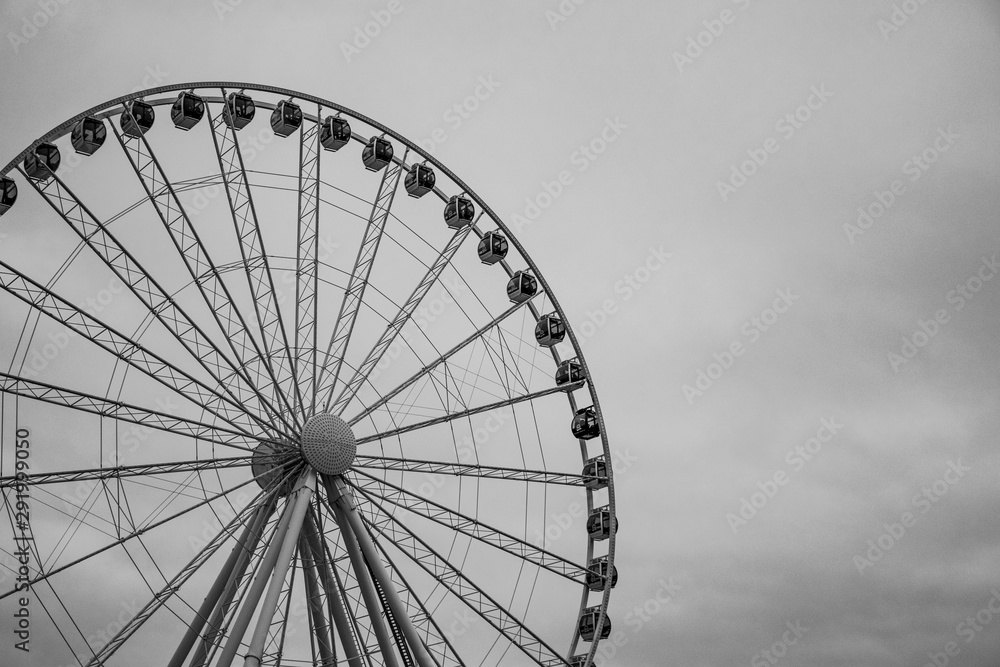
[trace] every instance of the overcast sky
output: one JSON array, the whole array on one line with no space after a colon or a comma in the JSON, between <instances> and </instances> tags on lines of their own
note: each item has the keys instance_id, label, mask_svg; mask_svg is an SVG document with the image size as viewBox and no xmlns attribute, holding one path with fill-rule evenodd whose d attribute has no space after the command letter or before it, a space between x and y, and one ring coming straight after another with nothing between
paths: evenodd
<instances>
[{"instance_id":1,"label":"overcast sky","mask_svg":"<svg viewBox=\"0 0 1000 667\"><path fill-rule=\"evenodd\" d=\"M949 650L948 664L977 667L1000 665L1000 601L997 327L1000 323L1000 188L1000 6L996 2L724 0L709 2L457 2L281 3L281 10L227 0L184 0L155 6L76 0L63 4L36 34L23 30L41 5L17 0L1 9L0 164L76 112L147 85L226 80L259 82L311 93L367 114L426 147L476 189L515 232L546 277L582 340L617 458L619 581L609 610L619 640L607 642L604 663L629 667L755 665L918 667ZM358 39L372 12L392 16L373 39ZM7 636L0 639L3 664L39 665L11 652Z\"/></svg>"}]
</instances>

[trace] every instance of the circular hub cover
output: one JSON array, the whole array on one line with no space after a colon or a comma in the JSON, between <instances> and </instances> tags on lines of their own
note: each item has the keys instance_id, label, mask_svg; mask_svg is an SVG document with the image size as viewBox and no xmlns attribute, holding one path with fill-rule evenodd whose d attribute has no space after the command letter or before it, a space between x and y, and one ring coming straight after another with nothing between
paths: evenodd
<instances>
[{"instance_id":1,"label":"circular hub cover","mask_svg":"<svg viewBox=\"0 0 1000 667\"><path fill-rule=\"evenodd\" d=\"M303 457L320 473L334 475L342 474L348 470L353 462L356 454L356 440L351 428L339 417L326 413L320 413L309 419L303 428L300 445Z\"/></svg>"}]
</instances>

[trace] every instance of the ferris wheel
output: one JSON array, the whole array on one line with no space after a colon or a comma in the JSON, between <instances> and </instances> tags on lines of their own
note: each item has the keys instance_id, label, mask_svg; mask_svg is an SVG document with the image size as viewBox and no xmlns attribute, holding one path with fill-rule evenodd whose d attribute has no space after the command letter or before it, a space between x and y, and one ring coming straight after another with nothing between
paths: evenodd
<instances>
[{"instance_id":1,"label":"ferris wheel","mask_svg":"<svg viewBox=\"0 0 1000 667\"><path fill-rule=\"evenodd\" d=\"M609 445L597 394L579 345L549 285L511 231L469 186L420 146L370 118L318 97L274 87L233 82L204 82L160 87L117 98L76 115L35 142L0 172L0 415L3 437L0 471L6 518L0 530L0 606L7 610L30 598L32 649L53 664L206 666L317 665L446 667L452 665L590 665L612 626L606 612L615 582L615 498Z\"/></svg>"}]
</instances>

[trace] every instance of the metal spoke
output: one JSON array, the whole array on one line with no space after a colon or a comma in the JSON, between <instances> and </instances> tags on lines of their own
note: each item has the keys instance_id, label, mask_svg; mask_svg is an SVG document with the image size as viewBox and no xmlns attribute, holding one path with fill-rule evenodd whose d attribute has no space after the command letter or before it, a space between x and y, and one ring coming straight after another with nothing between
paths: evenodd
<instances>
[{"instance_id":1,"label":"metal spoke","mask_svg":"<svg viewBox=\"0 0 1000 667\"><path fill-rule=\"evenodd\" d=\"M188 579L208 560L251 514L258 511L258 505L265 495L263 491L255 497L253 501L226 525L220 533L211 539L203 550L193 559L168 583L110 640L101 649L87 664L87 667L103 665L121 646L130 637L157 611L172 597L176 594Z\"/></svg>"},{"instance_id":2,"label":"metal spoke","mask_svg":"<svg viewBox=\"0 0 1000 667\"><path fill-rule=\"evenodd\" d=\"M365 232L340 308L331 339L325 354L321 373L324 377L324 386L328 386L330 395L326 398L325 409L329 412L329 403L339 378L348 346L361 305L392 203L402 172L402 165L407 155L401 161L392 163L383 170L378 193L373 204ZM332 359L333 368L329 368Z\"/></svg>"},{"instance_id":3,"label":"metal spoke","mask_svg":"<svg viewBox=\"0 0 1000 667\"><path fill-rule=\"evenodd\" d=\"M327 411L338 416L350 402L397 336L405 324L409 321L420 302L450 263L454 255L474 226L475 222L456 232L406 302L400 309L380 338L332 404L327 400ZM333 395L334 387L330 385L321 390L321 395L326 394Z\"/></svg>"},{"instance_id":4,"label":"metal spoke","mask_svg":"<svg viewBox=\"0 0 1000 667\"><path fill-rule=\"evenodd\" d=\"M477 414L540 398L551 394L571 391L582 386L583 381L575 383L552 387L527 394L506 399L492 403L444 415L431 419L407 425L377 434L363 437L357 439L357 444L361 444L374 441L397 436L404 433Z\"/></svg>"},{"instance_id":5,"label":"metal spoke","mask_svg":"<svg viewBox=\"0 0 1000 667\"><path fill-rule=\"evenodd\" d=\"M49 484L96 481L134 477L156 476L169 474L198 472L206 470L219 470L250 466L254 461L249 455L240 457L220 458L169 463L98 468L50 473L40 473L26 476L22 478L15 476L0 477L0 489L11 488L23 483L29 487ZM274 455L271 460L278 461L279 457Z\"/></svg>"},{"instance_id":6,"label":"metal spoke","mask_svg":"<svg viewBox=\"0 0 1000 667\"><path fill-rule=\"evenodd\" d=\"M176 195L173 186L164 173L145 136L125 136L112 124L112 128L150 200L217 324L223 333L230 349L242 366L247 367L260 384L256 387L276 404L283 399L269 358L261 350L257 342L250 334L243 316L236 307L233 297ZM129 113L126 107L122 114ZM291 410L286 400L285 407Z\"/></svg>"},{"instance_id":7,"label":"metal spoke","mask_svg":"<svg viewBox=\"0 0 1000 667\"><path fill-rule=\"evenodd\" d=\"M29 178L19 166L20 173L35 189L143 304L148 310L182 345L223 389L238 403L269 411L274 418L282 419L259 393L243 369L226 357L194 322L108 230L54 173L44 184Z\"/></svg>"},{"instance_id":8,"label":"metal spoke","mask_svg":"<svg viewBox=\"0 0 1000 667\"><path fill-rule=\"evenodd\" d=\"M401 487L370 475L362 471L356 471L363 479L352 480L350 484L367 498L380 498L443 526L489 545L522 560L578 583L586 583L587 568L527 542L522 539L493 527L480 520L410 492Z\"/></svg>"},{"instance_id":9,"label":"metal spoke","mask_svg":"<svg viewBox=\"0 0 1000 667\"><path fill-rule=\"evenodd\" d=\"M135 424L243 450L252 450L261 440L233 430L175 416L94 395L74 391L0 372L0 392L41 401Z\"/></svg>"},{"instance_id":10,"label":"metal spoke","mask_svg":"<svg viewBox=\"0 0 1000 667\"><path fill-rule=\"evenodd\" d=\"M354 425L370 414L390 401L396 396L432 371L471 343L477 340L496 327L504 320L531 300L530 299L512 306L478 330L430 363L394 389L384 395L377 401L368 406L359 414L348 421L348 425Z\"/></svg>"},{"instance_id":11,"label":"metal spoke","mask_svg":"<svg viewBox=\"0 0 1000 667\"><path fill-rule=\"evenodd\" d=\"M248 412L242 404L212 388L153 353L136 341L105 324L4 262L0 259L0 287L12 295L131 366L248 435L256 428L271 431L269 423Z\"/></svg>"},{"instance_id":12,"label":"metal spoke","mask_svg":"<svg viewBox=\"0 0 1000 667\"><path fill-rule=\"evenodd\" d=\"M382 528L366 520L369 529L391 542L403 553L485 620L534 662L543 667L567 664L564 659L520 620L497 602L444 557L392 515L386 508L370 495L364 494L369 502L380 510L389 520Z\"/></svg>"},{"instance_id":13,"label":"metal spoke","mask_svg":"<svg viewBox=\"0 0 1000 667\"><path fill-rule=\"evenodd\" d=\"M589 479L597 481L607 478L589 477L584 475L471 464L453 463L363 455L358 454L352 467L356 469L375 469L391 471L437 474L494 479L502 479L574 486L584 486Z\"/></svg>"},{"instance_id":14,"label":"metal spoke","mask_svg":"<svg viewBox=\"0 0 1000 667\"><path fill-rule=\"evenodd\" d=\"M298 217L296 255L296 338L295 375L302 401L301 412L310 417L315 413L318 343L318 328L319 197L321 160L320 133L322 113L321 107L317 106L317 120L313 123L304 123L300 131Z\"/></svg>"},{"instance_id":15,"label":"metal spoke","mask_svg":"<svg viewBox=\"0 0 1000 667\"><path fill-rule=\"evenodd\" d=\"M288 384L284 401L291 412L287 394L301 399L291 366L292 354L275 296L274 284L246 171L235 129L228 127L224 121L224 111L220 110L217 116L211 119L212 136L239 244L241 254L263 344L265 354L277 363L279 380L282 385ZM299 416L293 412L290 417L301 427Z\"/></svg>"},{"instance_id":16,"label":"metal spoke","mask_svg":"<svg viewBox=\"0 0 1000 667\"><path fill-rule=\"evenodd\" d=\"M38 583L47 580L53 576L73 567L115 547L122 545L146 533L212 502L250 484L255 483L253 478L231 488L220 492L208 498L165 518L141 527L111 543L97 549L86 555L82 556L67 564L44 573L40 572L38 576L26 583L28 587L32 587ZM0 600L16 593L15 588L0 595Z\"/></svg>"}]
</instances>

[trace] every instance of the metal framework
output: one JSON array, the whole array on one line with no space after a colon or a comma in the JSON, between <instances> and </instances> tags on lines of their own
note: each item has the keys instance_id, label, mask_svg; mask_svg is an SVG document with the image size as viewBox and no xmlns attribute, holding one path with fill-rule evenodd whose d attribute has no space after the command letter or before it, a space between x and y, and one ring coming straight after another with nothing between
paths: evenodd
<instances>
[{"instance_id":1,"label":"metal framework","mask_svg":"<svg viewBox=\"0 0 1000 667\"><path fill-rule=\"evenodd\" d=\"M513 655L542 667L591 665L606 627L612 577L590 569L596 557L614 568L615 531L589 538L581 522L571 530L577 550L549 545L545 522L551 496L580 495L588 513L603 506L616 516L611 453L596 390L572 327L558 346L539 348L532 331L543 311L567 319L548 285L510 229L460 178L414 143L368 117L321 98L274 87L224 81L160 87L124 96L78 114L29 146L0 173L18 182L22 199L0 219L0 230L25 205L31 223L71 240L56 245L57 261L30 263L0 246L0 308L25 314L20 336L0 372L0 486L12 541L0 531L0 549L26 548L31 564L23 580L37 596L66 653L87 667L133 661L152 629L176 632L168 667L296 665L367 667L453 667ZM91 646L77 619L83 614L65 585L84 569L114 562L151 596L107 641ZM69 133L86 118L110 124L115 139L102 149L106 173L67 173L45 160L44 142L71 151ZM378 136L400 148L363 190L339 149L324 142L322 124L330 115L352 121L352 148ZM255 111L274 110L275 141L294 141L294 162L275 171L257 163L241 129ZM324 434L329 452L350 456L347 471L331 473L306 461L303 435L321 412L341 418L345 434ZM420 313L448 274L482 288L461 299L451 294L447 325L429 327ZM485 269L462 258L489 228L507 237L512 255ZM321 255L321 229L339 235L345 225L358 225L360 242L347 267ZM395 196L414 159L439 175L423 202ZM538 293L513 305L491 296L520 268L538 279ZM16 466L29 424L36 451L59 446L51 434L65 421L65 449L26 470ZM437 207L459 192L478 208L471 224L448 230ZM565 637L540 628L538 597L564 605ZM598 423L597 439L575 439L568 422L582 405L592 406ZM113 277L115 302L80 297L91 276ZM205 124L174 145L152 111L168 112L179 128ZM570 357L579 362L583 379L556 385L552 371ZM170 536L193 550L183 561L157 554L157 545ZM31 533L24 515L28 506L62 533ZM291 256L267 251L264 239L295 241ZM459 633L446 610L471 611L473 621ZM558 432L550 427L559 395L570 404ZM596 607L593 638L581 632L582 613ZM272 219L279 192L290 192L283 220ZM404 290L379 282L399 266ZM290 105L300 124L278 130ZM526 518L499 512L510 497ZM198 146L199 165L182 158L186 146ZM81 147L75 132L72 145L89 156L104 140ZM285 275L295 294L286 300L280 286ZM0 583L0 604L17 596ZM340 304L330 327L320 317ZM498 576L481 577L483 562Z\"/></svg>"}]
</instances>

